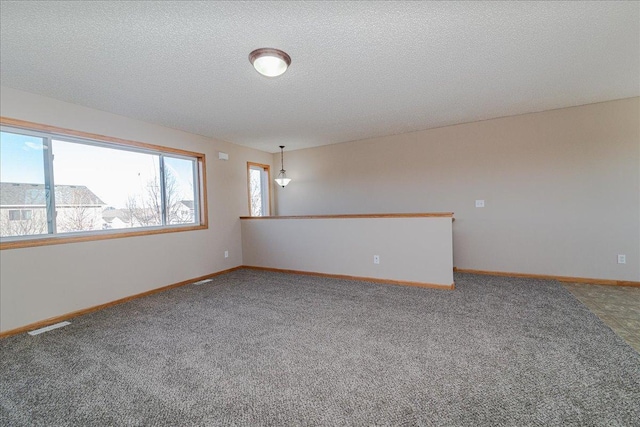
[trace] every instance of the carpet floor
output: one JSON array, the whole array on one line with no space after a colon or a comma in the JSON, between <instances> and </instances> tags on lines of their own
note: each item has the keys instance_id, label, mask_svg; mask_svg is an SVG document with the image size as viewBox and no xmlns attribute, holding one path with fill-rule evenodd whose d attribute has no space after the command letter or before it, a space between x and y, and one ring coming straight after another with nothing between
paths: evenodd
<instances>
[{"instance_id":1,"label":"carpet floor","mask_svg":"<svg viewBox=\"0 0 640 427\"><path fill-rule=\"evenodd\" d=\"M0 340L0 426L124 425L129 426L253 425L390 425L461 426L588 425L625 426L640 425L640 356L556 281L457 274L455 292L248 270L240 270L217 277L207 284L185 286L72 319L69 326L34 336L23 334Z\"/></svg>"}]
</instances>

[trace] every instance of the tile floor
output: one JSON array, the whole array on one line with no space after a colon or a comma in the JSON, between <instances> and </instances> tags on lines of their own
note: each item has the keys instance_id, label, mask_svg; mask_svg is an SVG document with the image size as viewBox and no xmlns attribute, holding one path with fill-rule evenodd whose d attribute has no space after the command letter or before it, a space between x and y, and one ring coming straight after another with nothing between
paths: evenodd
<instances>
[{"instance_id":1,"label":"tile floor","mask_svg":"<svg viewBox=\"0 0 640 427\"><path fill-rule=\"evenodd\" d=\"M634 349L640 353L640 287L607 286L573 283L562 283L578 300L584 304L617 334L628 342Z\"/></svg>"}]
</instances>

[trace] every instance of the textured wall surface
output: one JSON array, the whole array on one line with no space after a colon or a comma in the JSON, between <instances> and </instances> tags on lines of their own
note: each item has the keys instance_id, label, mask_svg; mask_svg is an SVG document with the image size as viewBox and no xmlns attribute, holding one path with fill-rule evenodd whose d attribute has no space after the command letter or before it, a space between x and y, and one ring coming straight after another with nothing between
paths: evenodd
<instances>
[{"instance_id":1,"label":"textured wall surface","mask_svg":"<svg viewBox=\"0 0 640 427\"><path fill-rule=\"evenodd\" d=\"M0 330L4 331L55 316L108 302L152 289L234 267L242 264L240 225L239 215L248 215L246 165L247 161L269 164L272 155L228 143L202 137L3 87L1 91L0 115L4 116L71 129L198 152L206 154L209 228L204 230L10 250L3 250L0 255ZM230 161L218 161L217 151L229 152ZM229 250L229 258L224 258L224 250Z\"/></svg>"},{"instance_id":2,"label":"textured wall surface","mask_svg":"<svg viewBox=\"0 0 640 427\"><path fill-rule=\"evenodd\" d=\"M282 215L454 211L454 265L460 268L607 279L640 281L640 97L622 100L485 121L290 152L285 154L285 165L293 183L277 191L277 214ZM626 254L627 264L617 265L617 254ZM474 208L476 199L486 200L485 208Z\"/></svg>"}]
</instances>

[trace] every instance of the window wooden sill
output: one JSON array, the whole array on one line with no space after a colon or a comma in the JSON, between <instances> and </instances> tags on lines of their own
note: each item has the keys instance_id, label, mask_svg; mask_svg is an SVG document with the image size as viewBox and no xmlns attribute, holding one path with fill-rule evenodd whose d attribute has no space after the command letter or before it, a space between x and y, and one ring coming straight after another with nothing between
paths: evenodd
<instances>
[{"instance_id":1,"label":"window wooden sill","mask_svg":"<svg viewBox=\"0 0 640 427\"><path fill-rule=\"evenodd\" d=\"M140 229L132 231L118 232L100 232L93 234L86 234L69 236L67 235L49 236L41 238L8 241L0 243L0 250L13 249L63 244L104 240L141 236L200 230L207 229L208 225L195 225L191 226L186 226L168 227L148 230Z\"/></svg>"}]
</instances>

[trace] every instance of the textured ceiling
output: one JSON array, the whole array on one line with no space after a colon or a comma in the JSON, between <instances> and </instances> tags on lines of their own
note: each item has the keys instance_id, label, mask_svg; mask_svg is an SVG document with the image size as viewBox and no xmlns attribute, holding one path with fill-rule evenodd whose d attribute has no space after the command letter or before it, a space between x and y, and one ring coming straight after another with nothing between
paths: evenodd
<instances>
[{"instance_id":1,"label":"textured ceiling","mask_svg":"<svg viewBox=\"0 0 640 427\"><path fill-rule=\"evenodd\" d=\"M278 145L286 145L288 150L425 129L441 126L640 95L640 2L259 2L60 2L1 2L0 83L6 86L272 152L278 151ZM248 61L248 53L263 46L284 49L292 58L292 66L282 77L271 79L258 75Z\"/></svg>"}]
</instances>

